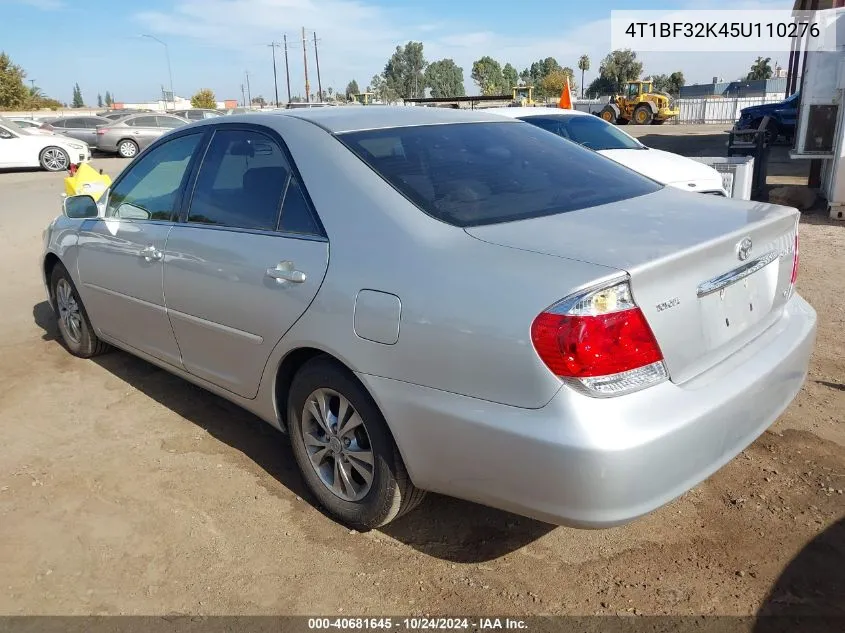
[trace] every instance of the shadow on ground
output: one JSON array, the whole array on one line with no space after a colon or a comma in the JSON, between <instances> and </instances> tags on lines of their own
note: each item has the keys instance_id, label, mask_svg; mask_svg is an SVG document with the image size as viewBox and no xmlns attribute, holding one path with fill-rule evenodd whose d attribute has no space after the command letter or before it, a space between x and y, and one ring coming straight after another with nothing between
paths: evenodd
<instances>
[{"instance_id":1,"label":"shadow on ground","mask_svg":"<svg viewBox=\"0 0 845 633\"><path fill-rule=\"evenodd\" d=\"M102 368L247 457L292 493L299 496L321 511L315 499L305 487L285 435L247 411L170 373L132 355L116 350L93 359ZM387 535L429 556L460 563L477 563L495 559L513 552L553 530L553 526L475 504L430 493L416 511L380 530ZM60 341L54 313L45 300L33 307L33 320L43 331L42 339L46 341Z\"/></svg>"},{"instance_id":2,"label":"shadow on ground","mask_svg":"<svg viewBox=\"0 0 845 633\"><path fill-rule=\"evenodd\" d=\"M787 566L772 587L759 610L754 633L771 633L783 631L845 631L845 518L843 518L807 544Z\"/></svg>"}]
</instances>

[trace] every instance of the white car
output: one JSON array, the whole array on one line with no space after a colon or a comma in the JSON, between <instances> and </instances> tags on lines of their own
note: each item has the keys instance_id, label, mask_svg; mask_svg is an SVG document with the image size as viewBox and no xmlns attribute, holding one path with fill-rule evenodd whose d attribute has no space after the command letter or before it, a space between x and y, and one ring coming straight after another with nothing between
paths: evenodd
<instances>
[{"instance_id":1,"label":"white car","mask_svg":"<svg viewBox=\"0 0 845 633\"><path fill-rule=\"evenodd\" d=\"M715 195L730 196L725 190L721 175L712 167L679 155L647 147L614 125L588 113L572 110L538 107L505 107L488 109L496 114L519 119L589 148L627 167L663 184L684 190Z\"/></svg>"},{"instance_id":2,"label":"white car","mask_svg":"<svg viewBox=\"0 0 845 633\"><path fill-rule=\"evenodd\" d=\"M0 117L0 168L27 167L41 167L46 170L56 172L68 169L71 164L77 164L90 161L90 147L84 142L58 135L48 135L34 134L19 126L12 120Z\"/></svg>"},{"instance_id":3,"label":"white car","mask_svg":"<svg viewBox=\"0 0 845 633\"><path fill-rule=\"evenodd\" d=\"M37 120L24 118L12 117L8 119L13 122L21 128L33 134L51 136L55 133L41 128L42 123Z\"/></svg>"}]
</instances>

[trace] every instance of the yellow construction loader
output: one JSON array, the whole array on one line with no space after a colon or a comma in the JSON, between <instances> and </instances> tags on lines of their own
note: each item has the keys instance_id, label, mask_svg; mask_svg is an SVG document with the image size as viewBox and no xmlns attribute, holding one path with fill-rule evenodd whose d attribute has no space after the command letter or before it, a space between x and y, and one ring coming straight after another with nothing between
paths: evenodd
<instances>
[{"instance_id":1,"label":"yellow construction loader","mask_svg":"<svg viewBox=\"0 0 845 633\"><path fill-rule=\"evenodd\" d=\"M654 91L652 80L632 81L628 83L624 94L612 96L610 101L601 111L599 115L605 121L621 125L631 122L638 125L661 124L667 120L678 115L679 111L672 98L666 93Z\"/></svg>"}]
</instances>

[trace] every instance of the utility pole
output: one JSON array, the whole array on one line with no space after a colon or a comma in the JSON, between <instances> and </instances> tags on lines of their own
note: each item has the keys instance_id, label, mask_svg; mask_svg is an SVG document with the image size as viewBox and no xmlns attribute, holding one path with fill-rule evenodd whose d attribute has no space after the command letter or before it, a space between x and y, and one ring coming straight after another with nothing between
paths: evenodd
<instances>
[{"instance_id":1,"label":"utility pole","mask_svg":"<svg viewBox=\"0 0 845 633\"><path fill-rule=\"evenodd\" d=\"M305 88L305 98L307 103L310 103L310 86L308 78L307 51L307 42L305 33L305 29L306 28L302 27L302 34L303 54L304 66Z\"/></svg>"},{"instance_id":2,"label":"utility pole","mask_svg":"<svg viewBox=\"0 0 845 633\"><path fill-rule=\"evenodd\" d=\"M170 86L171 100L172 98L174 110L176 106L175 101L175 94L173 90L173 83L171 65L169 53L169 48L167 43L153 36L148 34L141 35L142 36L153 40L164 46L166 56ZM167 108L167 101L165 98L165 111Z\"/></svg>"},{"instance_id":3,"label":"utility pole","mask_svg":"<svg viewBox=\"0 0 845 633\"><path fill-rule=\"evenodd\" d=\"M252 105L252 100L249 79L249 71L245 71L246 81L247 90L247 94L249 101L247 105L247 107L251 107Z\"/></svg>"},{"instance_id":4,"label":"utility pole","mask_svg":"<svg viewBox=\"0 0 845 633\"><path fill-rule=\"evenodd\" d=\"M242 101L245 107L246 105L246 97L245 90L243 82L240 87L241 87L242 95Z\"/></svg>"},{"instance_id":5,"label":"utility pole","mask_svg":"<svg viewBox=\"0 0 845 633\"><path fill-rule=\"evenodd\" d=\"M283 37L284 43L285 65L286 78L287 92L287 102L290 103L291 101L290 74L289 76L288 50L286 34Z\"/></svg>"},{"instance_id":6,"label":"utility pole","mask_svg":"<svg viewBox=\"0 0 845 633\"><path fill-rule=\"evenodd\" d=\"M321 102L324 100L322 92L320 70L319 61L316 31L313 34L315 54L316 66L318 82L318 101Z\"/></svg>"},{"instance_id":7,"label":"utility pole","mask_svg":"<svg viewBox=\"0 0 845 633\"><path fill-rule=\"evenodd\" d=\"M277 77L276 64L275 51L279 44L275 42L273 42L267 46L272 47L273 65L274 84L275 98L275 105L278 109L279 104L278 99L278 92Z\"/></svg>"}]
</instances>

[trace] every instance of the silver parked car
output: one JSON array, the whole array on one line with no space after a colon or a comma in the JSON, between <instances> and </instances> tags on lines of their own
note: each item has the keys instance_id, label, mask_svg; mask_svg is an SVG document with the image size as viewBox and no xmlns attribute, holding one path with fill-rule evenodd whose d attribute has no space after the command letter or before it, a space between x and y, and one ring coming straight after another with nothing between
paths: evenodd
<instances>
[{"instance_id":1,"label":"silver parked car","mask_svg":"<svg viewBox=\"0 0 845 633\"><path fill-rule=\"evenodd\" d=\"M162 135L171 130L186 124L187 120L171 115L143 113L127 116L116 121L110 121L96 128L96 148L103 152L116 153L125 158L131 158Z\"/></svg>"},{"instance_id":2,"label":"silver parked car","mask_svg":"<svg viewBox=\"0 0 845 633\"><path fill-rule=\"evenodd\" d=\"M790 403L804 382L816 332L816 312L796 293L798 212L793 208L687 194L662 186L600 155L528 124L481 112L375 106L366 108L314 108L279 114L223 117L189 125L158 140L116 178L100 209L88 196L66 198L64 212L46 231L42 275L70 353L88 358L115 345L241 405L290 435L294 457L311 492L336 518L361 530L384 524L414 507L427 489L557 523L602 528L630 521L668 502L716 471L760 435Z\"/></svg>"},{"instance_id":3,"label":"silver parked car","mask_svg":"<svg viewBox=\"0 0 845 633\"><path fill-rule=\"evenodd\" d=\"M173 114L191 122L205 119L218 117L223 115L222 113L212 109L196 108L174 111Z\"/></svg>"},{"instance_id":4,"label":"silver parked car","mask_svg":"<svg viewBox=\"0 0 845 633\"><path fill-rule=\"evenodd\" d=\"M42 129L75 139L84 141L92 147L96 146L97 142L97 127L110 123L110 120L97 116L82 116L78 117L66 117L48 120L41 125Z\"/></svg>"}]
</instances>

